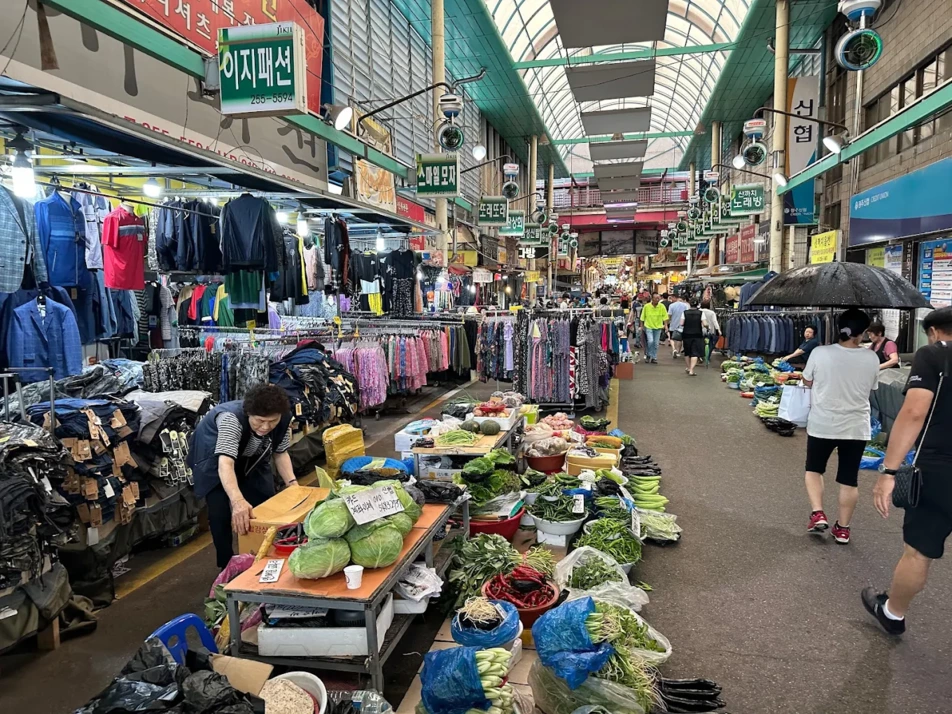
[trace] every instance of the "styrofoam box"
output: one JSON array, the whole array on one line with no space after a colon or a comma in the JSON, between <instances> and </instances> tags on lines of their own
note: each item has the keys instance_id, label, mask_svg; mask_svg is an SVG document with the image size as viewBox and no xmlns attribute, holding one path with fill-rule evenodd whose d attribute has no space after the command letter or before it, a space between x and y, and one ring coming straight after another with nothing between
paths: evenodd
<instances>
[{"instance_id":1,"label":"styrofoam box","mask_svg":"<svg viewBox=\"0 0 952 714\"><path fill-rule=\"evenodd\" d=\"M419 602L412 600L399 597L394 597L394 614L398 615L405 614L420 614L425 612L429 604L430 598L426 597Z\"/></svg>"},{"instance_id":2,"label":"styrofoam box","mask_svg":"<svg viewBox=\"0 0 952 714\"><path fill-rule=\"evenodd\" d=\"M399 452L407 452L411 450L417 441L427 437L423 435L404 431L400 431L394 434L394 451Z\"/></svg>"},{"instance_id":3,"label":"styrofoam box","mask_svg":"<svg viewBox=\"0 0 952 714\"><path fill-rule=\"evenodd\" d=\"M313 657L368 656L369 652L365 627L285 628L269 627L262 623L258 626L258 653L263 656L309 656ZM376 622L378 644L382 645L386 633L393 621L394 613L393 595L389 594L382 608Z\"/></svg>"},{"instance_id":4,"label":"styrofoam box","mask_svg":"<svg viewBox=\"0 0 952 714\"><path fill-rule=\"evenodd\" d=\"M516 424L517 420L521 418L518 413L519 409L511 408L509 417L504 418L500 417L476 417L473 413L467 414L467 420L474 420L478 423L491 420L498 422L502 431L506 431L510 429Z\"/></svg>"}]
</instances>

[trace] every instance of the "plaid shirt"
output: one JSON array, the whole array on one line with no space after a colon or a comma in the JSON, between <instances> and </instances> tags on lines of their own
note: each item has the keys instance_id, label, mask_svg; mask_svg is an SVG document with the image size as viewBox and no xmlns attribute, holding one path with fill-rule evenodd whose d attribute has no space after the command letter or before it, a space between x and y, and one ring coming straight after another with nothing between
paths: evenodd
<instances>
[{"instance_id":1,"label":"plaid shirt","mask_svg":"<svg viewBox=\"0 0 952 714\"><path fill-rule=\"evenodd\" d=\"M0 292L14 292L20 288L23 279L24 263L31 263L37 283L47 282L47 271L43 252L38 247L33 207L26 201L16 198L6 188L0 187Z\"/></svg>"}]
</instances>

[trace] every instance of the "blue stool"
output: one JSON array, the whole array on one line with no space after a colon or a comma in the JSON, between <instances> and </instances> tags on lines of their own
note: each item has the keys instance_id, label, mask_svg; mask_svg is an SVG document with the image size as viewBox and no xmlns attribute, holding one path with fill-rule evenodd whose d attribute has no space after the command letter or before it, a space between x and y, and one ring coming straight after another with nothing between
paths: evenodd
<instances>
[{"instance_id":1,"label":"blue stool","mask_svg":"<svg viewBox=\"0 0 952 714\"><path fill-rule=\"evenodd\" d=\"M170 652L177 663L184 664L186 652L188 651L187 633L189 628L194 628L198 634L203 646L212 653L219 653L213 636L204 623L197 615L190 613L178 617L157 628L149 637L159 638Z\"/></svg>"}]
</instances>

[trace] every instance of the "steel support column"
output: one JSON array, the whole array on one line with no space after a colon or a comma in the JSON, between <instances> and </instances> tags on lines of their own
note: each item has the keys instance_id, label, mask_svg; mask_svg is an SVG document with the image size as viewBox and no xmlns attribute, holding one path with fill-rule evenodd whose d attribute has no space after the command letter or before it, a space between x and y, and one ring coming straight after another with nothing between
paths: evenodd
<instances>
[{"instance_id":1,"label":"steel support column","mask_svg":"<svg viewBox=\"0 0 952 714\"><path fill-rule=\"evenodd\" d=\"M720 121L716 121L711 123L712 149L712 167L716 166L721 163L721 135L722 125ZM719 256L719 246L720 236L714 236L709 242L709 267L713 267L718 264ZM724 181L718 180L718 190L720 191Z\"/></svg>"},{"instance_id":2,"label":"steel support column","mask_svg":"<svg viewBox=\"0 0 952 714\"><path fill-rule=\"evenodd\" d=\"M789 21L790 15L789 0L776 0L776 21L773 107L782 111L787 111L787 88L789 64ZM784 240L783 227L783 197L780 191L782 187L772 180L771 185L770 241L769 246L770 253L769 269L780 273L783 269ZM785 147L787 131L787 117L782 114L773 114L774 124L772 138L772 166L774 171L786 172Z\"/></svg>"},{"instance_id":3,"label":"steel support column","mask_svg":"<svg viewBox=\"0 0 952 714\"><path fill-rule=\"evenodd\" d=\"M553 239L547 236L549 248L547 259L547 269L546 298L549 299L554 295L553 272L553 263L555 259L555 251L552 250ZM550 162L548 169L548 175L546 189L546 198L547 214L551 217L554 210L554 183L555 177L554 172L555 166Z\"/></svg>"},{"instance_id":4,"label":"steel support column","mask_svg":"<svg viewBox=\"0 0 952 714\"><path fill-rule=\"evenodd\" d=\"M431 0L432 83L445 82L445 33L444 0ZM448 220L447 199L438 197L435 202L435 218L437 227L440 232L438 239L438 250L442 252L447 266L450 258L447 254L447 238ZM433 94L434 148L435 152L442 152L437 137L440 115L439 100L444 90L438 88Z\"/></svg>"}]
</instances>

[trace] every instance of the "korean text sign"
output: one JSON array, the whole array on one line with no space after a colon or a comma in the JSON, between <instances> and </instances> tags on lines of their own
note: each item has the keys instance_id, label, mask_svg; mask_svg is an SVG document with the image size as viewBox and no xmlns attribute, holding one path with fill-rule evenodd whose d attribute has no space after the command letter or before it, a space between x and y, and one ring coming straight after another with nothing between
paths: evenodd
<instances>
[{"instance_id":1,"label":"korean text sign","mask_svg":"<svg viewBox=\"0 0 952 714\"><path fill-rule=\"evenodd\" d=\"M730 206L731 216L741 216L756 215L762 213L765 207L765 190L763 184L744 184L732 186Z\"/></svg>"},{"instance_id":2,"label":"korean text sign","mask_svg":"<svg viewBox=\"0 0 952 714\"><path fill-rule=\"evenodd\" d=\"M321 82L324 36L324 18L305 0L116 0L147 16L172 33L191 43L210 56L218 54L216 44L219 29L267 23L296 23L303 29L304 34L308 112L319 116L321 109Z\"/></svg>"},{"instance_id":3,"label":"korean text sign","mask_svg":"<svg viewBox=\"0 0 952 714\"><path fill-rule=\"evenodd\" d=\"M459 155L455 153L440 153L436 154L422 154L417 156L417 181L416 192L418 197L453 197L459 195Z\"/></svg>"}]
</instances>

